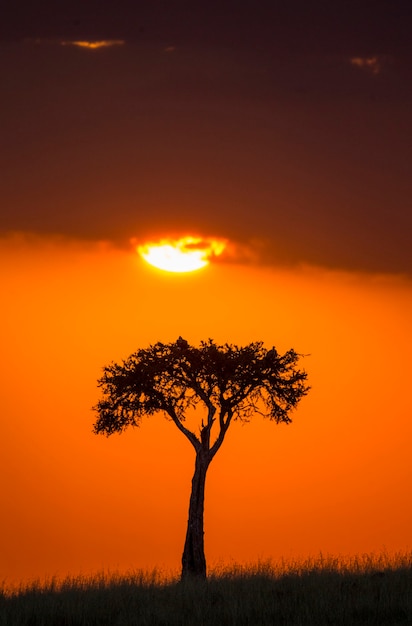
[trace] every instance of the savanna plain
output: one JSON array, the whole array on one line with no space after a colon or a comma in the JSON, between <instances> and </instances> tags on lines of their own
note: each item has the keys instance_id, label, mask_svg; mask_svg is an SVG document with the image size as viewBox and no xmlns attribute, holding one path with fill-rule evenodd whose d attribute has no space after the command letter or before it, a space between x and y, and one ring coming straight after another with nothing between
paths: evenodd
<instances>
[{"instance_id":1,"label":"savanna plain","mask_svg":"<svg viewBox=\"0 0 412 626\"><path fill-rule=\"evenodd\" d=\"M410 393L410 326L411 294L409 281L316 271L286 272L243 270L240 280L237 268L216 266L195 281L168 282L136 270L135 258L116 251L30 247L30 256L24 256L25 242L3 255L15 274L4 282L12 294L3 343L3 412L8 415L2 435L2 460L10 478L3 485L2 547L0 585L0 626L181 625L387 625L412 625L412 553L410 549ZM96 401L96 379L104 363L127 356L133 348L159 339L176 340L185 319L185 333L194 343L204 336L206 314L210 336L224 343L230 323L234 340L242 345L256 338L255 325L250 330L242 320L256 320L256 299L245 297L243 315L235 328L232 307L204 309L201 293L212 293L223 302L237 302L241 281L260 293L259 338L272 346L274 313L281 351L295 345L306 358L312 389L292 427L277 427L261 419L233 430L221 458L211 470L208 532L210 566L206 580L184 580L167 568L177 565L193 460L180 433L163 420L148 420L140 430L115 439L97 438L91 431L91 407ZM354 557L319 557L301 561L292 556L282 561L279 553L292 545L295 554L359 554ZM238 559L241 565L213 566L223 554ZM44 572L86 572L79 576L44 578ZM174 297L174 315L164 319L164 300ZM388 388L388 363L396 364L396 375L390 378L391 393L375 393ZM107 302L107 280L123 297ZM190 286L193 298L189 316L185 296ZM16 405L23 379L27 381L27 392ZM253 561L260 554L273 556L273 561ZM115 566L99 574L101 563ZM44 391L44 371L49 372L46 395ZM142 297L153 306L139 308ZM169 524L159 523L167 509ZM129 570L134 561L144 570ZM388 415L397 417L388 429ZM43 302L35 311L30 302ZM120 311L119 300L128 304ZM77 302L85 303L79 314ZM135 289L137 271L140 290Z\"/></svg>"},{"instance_id":2,"label":"savanna plain","mask_svg":"<svg viewBox=\"0 0 412 626\"><path fill-rule=\"evenodd\" d=\"M192 579L182 581L176 576L155 570L150 572L138 571L124 575L108 574L33 582L12 590L3 586L0 593L0 626L40 626L44 625L75 626L105 625L110 626L148 626L217 625L226 626L253 625L262 626L275 624L283 626L370 625L391 626L412 624L412 552L390 556L383 553L379 555L362 555L351 559L324 557L298 562L263 562L247 566L216 567L210 572L207 581Z\"/></svg>"}]
</instances>

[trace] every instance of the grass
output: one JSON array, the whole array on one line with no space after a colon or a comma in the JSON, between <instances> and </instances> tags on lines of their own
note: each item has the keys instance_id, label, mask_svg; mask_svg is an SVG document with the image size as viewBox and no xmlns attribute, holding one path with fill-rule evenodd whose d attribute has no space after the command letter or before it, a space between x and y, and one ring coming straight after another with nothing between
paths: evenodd
<instances>
[{"instance_id":1,"label":"grass","mask_svg":"<svg viewBox=\"0 0 412 626\"><path fill-rule=\"evenodd\" d=\"M391 557L387 555L357 557L352 559L323 558L305 561L274 564L269 562L248 566L219 567L210 573L207 581L180 581L156 571L150 573L138 572L121 575L102 575L48 581L43 583L31 583L16 589L0 588L0 626L210 626L327 626L354 626L363 625L386 626L406 626L412 624L412 553Z\"/></svg>"}]
</instances>

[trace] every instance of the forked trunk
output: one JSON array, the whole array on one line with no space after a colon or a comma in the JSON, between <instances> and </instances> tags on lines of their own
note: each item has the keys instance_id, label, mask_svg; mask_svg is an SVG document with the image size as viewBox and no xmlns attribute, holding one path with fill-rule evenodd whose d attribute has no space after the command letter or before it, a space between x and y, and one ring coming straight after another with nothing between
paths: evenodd
<instances>
[{"instance_id":1,"label":"forked trunk","mask_svg":"<svg viewBox=\"0 0 412 626\"><path fill-rule=\"evenodd\" d=\"M188 523L186 537L182 559L182 580L189 577L193 577L206 578L206 563L204 549L204 502L206 473L210 462L203 450L199 450L196 456L195 471L192 480L192 489L190 499Z\"/></svg>"}]
</instances>

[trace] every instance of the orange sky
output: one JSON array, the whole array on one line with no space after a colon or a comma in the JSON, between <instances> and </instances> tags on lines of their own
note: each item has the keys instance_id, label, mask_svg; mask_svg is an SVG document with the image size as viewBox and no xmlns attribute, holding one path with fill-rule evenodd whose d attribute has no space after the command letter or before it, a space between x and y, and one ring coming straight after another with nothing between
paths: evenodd
<instances>
[{"instance_id":1,"label":"orange sky","mask_svg":"<svg viewBox=\"0 0 412 626\"><path fill-rule=\"evenodd\" d=\"M249 425L234 424L209 471L206 496L205 537L208 563L310 555L319 553L348 554L371 551L411 549L410 530L412 524L410 444L411 429L410 356L412 349L412 282L400 276L346 273L306 267L288 269L218 263L191 275L169 275L148 267L133 253L103 245L39 238L8 238L0 242L1 283L3 292L1 381L2 433L0 440L1 473L3 477L0 546L0 579L12 582L38 576L94 571L102 568L161 567L178 569L185 535L189 493L194 457L190 445L174 426L159 415L143 422L141 428L108 439L92 435L92 406L99 396L96 384L103 366L155 341L174 341L180 334L193 344L212 336L217 342L245 343L260 340L283 351L292 347L309 356L303 360L313 390L302 401L290 426L277 426L258 417Z\"/></svg>"}]
</instances>

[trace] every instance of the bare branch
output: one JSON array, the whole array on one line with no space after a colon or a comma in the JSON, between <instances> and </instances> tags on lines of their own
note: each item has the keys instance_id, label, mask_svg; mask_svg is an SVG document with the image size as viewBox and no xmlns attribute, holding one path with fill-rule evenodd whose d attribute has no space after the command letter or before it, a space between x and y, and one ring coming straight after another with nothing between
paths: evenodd
<instances>
[{"instance_id":1,"label":"bare branch","mask_svg":"<svg viewBox=\"0 0 412 626\"><path fill-rule=\"evenodd\" d=\"M220 429L219 434L216 440L210 450L211 458L213 458L221 446L224 440L227 431L230 425L233 415L232 409L222 408L219 414L219 421Z\"/></svg>"},{"instance_id":2,"label":"bare branch","mask_svg":"<svg viewBox=\"0 0 412 626\"><path fill-rule=\"evenodd\" d=\"M197 452L201 446L201 443L194 433L185 427L178 418L174 410L170 407L167 411L171 418L174 423L177 427L187 438L194 447Z\"/></svg>"}]
</instances>

